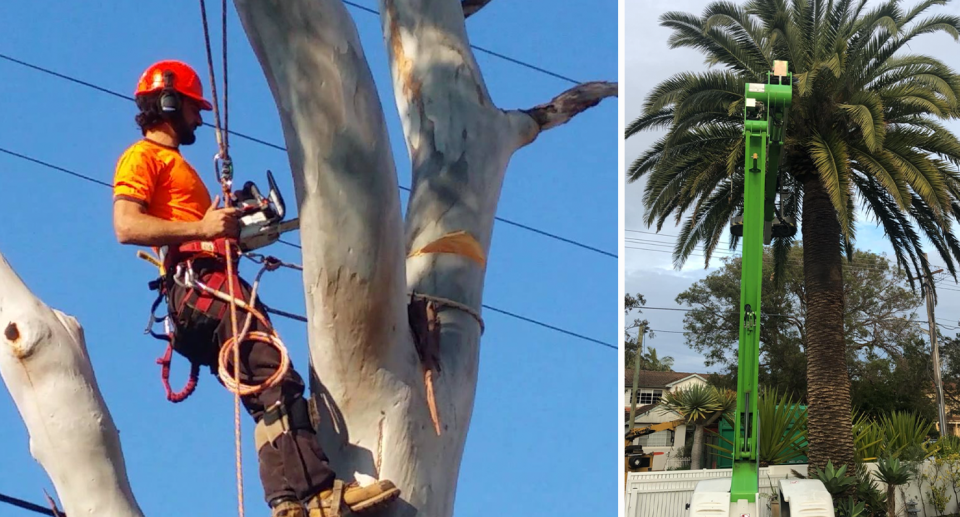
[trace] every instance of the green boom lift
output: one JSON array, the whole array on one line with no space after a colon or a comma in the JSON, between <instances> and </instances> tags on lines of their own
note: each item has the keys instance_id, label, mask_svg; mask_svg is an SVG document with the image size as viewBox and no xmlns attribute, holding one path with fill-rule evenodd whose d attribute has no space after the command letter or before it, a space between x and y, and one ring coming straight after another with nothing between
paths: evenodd
<instances>
[{"instance_id":1,"label":"green boom lift","mask_svg":"<svg viewBox=\"0 0 960 517\"><path fill-rule=\"evenodd\" d=\"M792 96L792 76L785 61L775 61L773 72L768 72L766 83L749 83L745 85L744 135L745 139L744 206L743 217L734 219L731 229L733 235L742 236L742 259L737 400L735 418L732 478L714 479L699 482L689 505L690 516L737 517L757 517L768 513L758 507L759 481L758 431L759 427L757 408L758 402L759 334L762 274L763 244L769 244L772 236L791 236L797 231L793 221L779 213L775 205L778 181L778 169ZM777 499L770 504L784 517L790 515L791 507L795 514L807 517L834 517L831 497L819 480L781 480Z\"/></svg>"}]
</instances>

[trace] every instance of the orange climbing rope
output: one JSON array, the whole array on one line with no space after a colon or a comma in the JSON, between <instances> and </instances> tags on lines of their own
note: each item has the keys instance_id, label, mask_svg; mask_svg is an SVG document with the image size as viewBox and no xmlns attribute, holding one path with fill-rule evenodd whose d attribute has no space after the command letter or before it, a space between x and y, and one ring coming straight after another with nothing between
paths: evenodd
<instances>
[{"instance_id":1,"label":"orange climbing rope","mask_svg":"<svg viewBox=\"0 0 960 517\"><path fill-rule=\"evenodd\" d=\"M251 298L248 303L238 299L234 289L236 275L233 258L236 242L232 239L226 239L226 267L228 291L226 297L230 307L232 337L222 345L219 360L221 379L228 390L234 393L234 410L238 513L239 517L244 517L244 506L241 441L240 397L257 393L279 383L289 368L289 359L285 347L263 314L256 310L256 290L260 277L268 268L264 267L258 275L251 291ZM228 124L227 29L227 0L222 0L222 51L224 106L224 128L220 128L220 116L209 31L204 0L200 0L200 5L212 95L215 124L215 132L219 150L214 159L215 171L222 188L225 206L232 206L231 192L233 171L228 148ZM281 364L277 371L262 384L252 386L242 384L240 374L240 345L246 339L270 343L280 352ZM248 312L242 333L238 331L237 306L244 308ZM269 332L248 332L253 316L257 318ZM233 356L233 376L229 376L228 359ZM214 295L224 299L223 293L218 291Z\"/></svg>"},{"instance_id":2,"label":"orange climbing rope","mask_svg":"<svg viewBox=\"0 0 960 517\"><path fill-rule=\"evenodd\" d=\"M229 157L228 148L220 126L220 116L209 31L204 0L200 0L200 5L212 95L216 136L219 152L214 158L216 174L222 188L225 206L231 206L232 164ZM244 507L241 438L240 405L240 391L234 391L234 410L236 469L239 517L244 517ZM232 336L238 338L236 299L234 291L233 250L233 241L227 238L226 243L228 289ZM234 377L239 383L240 371L239 346L234 346ZM223 63L224 73L223 77L225 93L228 85L226 55L224 55ZM222 30L226 39L226 0L222 0L222 7L224 14ZM221 369L221 378L228 377L227 370Z\"/></svg>"}]
</instances>

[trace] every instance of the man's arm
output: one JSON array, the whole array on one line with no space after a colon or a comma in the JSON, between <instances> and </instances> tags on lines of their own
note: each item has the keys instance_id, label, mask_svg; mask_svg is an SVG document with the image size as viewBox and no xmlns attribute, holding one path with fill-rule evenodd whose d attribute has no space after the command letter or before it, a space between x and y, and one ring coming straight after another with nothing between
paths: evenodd
<instances>
[{"instance_id":1,"label":"man's arm","mask_svg":"<svg viewBox=\"0 0 960 517\"><path fill-rule=\"evenodd\" d=\"M145 246L161 246L180 243L193 240L210 240L222 237L236 237L238 233L237 209L233 208L216 209L217 199L201 220L194 222L168 221L147 214L144 205L127 199L115 199L113 214L115 235L121 244L131 244Z\"/></svg>"}]
</instances>

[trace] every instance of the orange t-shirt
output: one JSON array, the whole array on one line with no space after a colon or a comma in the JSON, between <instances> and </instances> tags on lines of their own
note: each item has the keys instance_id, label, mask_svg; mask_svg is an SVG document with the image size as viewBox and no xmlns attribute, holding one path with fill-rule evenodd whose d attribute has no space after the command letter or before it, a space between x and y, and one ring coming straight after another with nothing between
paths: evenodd
<instances>
[{"instance_id":1,"label":"orange t-shirt","mask_svg":"<svg viewBox=\"0 0 960 517\"><path fill-rule=\"evenodd\" d=\"M128 148L118 160L114 181L114 199L125 199L137 202L144 206L147 214L166 220L191 222L201 220L212 203L211 197L201 178L193 167L187 163L178 150L160 145L147 140L140 140Z\"/></svg>"}]
</instances>

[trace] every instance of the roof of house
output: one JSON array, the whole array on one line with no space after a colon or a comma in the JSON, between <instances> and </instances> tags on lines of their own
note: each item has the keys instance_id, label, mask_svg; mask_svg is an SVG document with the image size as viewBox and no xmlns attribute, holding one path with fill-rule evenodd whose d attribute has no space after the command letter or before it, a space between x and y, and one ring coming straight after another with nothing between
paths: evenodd
<instances>
[{"instance_id":1,"label":"roof of house","mask_svg":"<svg viewBox=\"0 0 960 517\"><path fill-rule=\"evenodd\" d=\"M706 382L708 374L677 372L647 371L642 370L639 373L638 386L644 388L665 388L677 382L692 376L698 376ZM633 369L625 369L624 386L631 389L633 383Z\"/></svg>"},{"instance_id":2,"label":"roof of house","mask_svg":"<svg viewBox=\"0 0 960 517\"><path fill-rule=\"evenodd\" d=\"M636 407L635 417L644 414L648 411L656 406L656 404L649 404L645 405L641 405ZM625 408L625 416L629 421L630 407L628 404Z\"/></svg>"}]
</instances>

